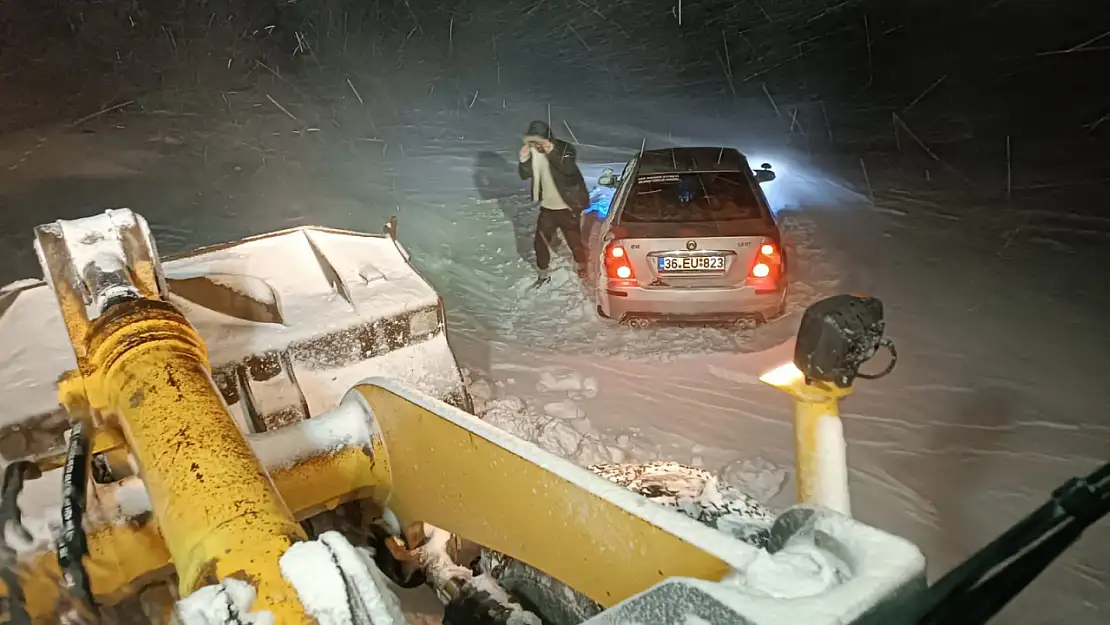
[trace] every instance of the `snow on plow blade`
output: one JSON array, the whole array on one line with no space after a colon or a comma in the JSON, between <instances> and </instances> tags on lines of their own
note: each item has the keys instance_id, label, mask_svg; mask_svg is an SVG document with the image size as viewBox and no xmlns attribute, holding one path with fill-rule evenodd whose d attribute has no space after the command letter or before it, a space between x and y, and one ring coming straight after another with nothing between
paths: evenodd
<instances>
[{"instance_id":1,"label":"snow on plow blade","mask_svg":"<svg viewBox=\"0 0 1110 625\"><path fill-rule=\"evenodd\" d=\"M437 293L410 265L402 248L392 237L313 227L301 227L205 248L161 261L170 302L180 309L206 342L216 384L245 434L269 430L333 408L348 388L369 375L395 378L468 411L470 401L445 333L445 314ZM0 383L8 398L0 407L0 456L6 462L60 451L70 421L57 401L56 383L61 375L77 366L54 293L41 281L24 281L0 289L0 351L8 356L0 365Z\"/></svg>"}]
</instances>

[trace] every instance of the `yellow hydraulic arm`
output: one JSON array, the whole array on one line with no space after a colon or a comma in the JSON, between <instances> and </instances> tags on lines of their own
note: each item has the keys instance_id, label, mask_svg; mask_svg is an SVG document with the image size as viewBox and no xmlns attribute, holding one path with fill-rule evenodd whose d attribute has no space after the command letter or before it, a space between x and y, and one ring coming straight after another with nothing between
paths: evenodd
<instances>
[{"instance_id":1,"label":"yellow hydraulic arm","mask_svg":"<svg viewBox=\"0 0 1110 625\"><path fill-rule=\"evenodd\" d=\"M282 578L277 560L293 543L306 537L236 425L213 382L204 343L183 315L164 299L165 290L157 268L157 258L144 224L128 211L110 211L96 220L98 238L75 238L64 222L38 228L36 246L57 296L78 362L79 376L70 376L61 388L63 403L90 426L121 431L138 465L166 548L175 566L182 596L231 576L251 581L257 591L257 609L272 611L280 623L311 623L291 586Z\"/></svg>"}]
</instances>

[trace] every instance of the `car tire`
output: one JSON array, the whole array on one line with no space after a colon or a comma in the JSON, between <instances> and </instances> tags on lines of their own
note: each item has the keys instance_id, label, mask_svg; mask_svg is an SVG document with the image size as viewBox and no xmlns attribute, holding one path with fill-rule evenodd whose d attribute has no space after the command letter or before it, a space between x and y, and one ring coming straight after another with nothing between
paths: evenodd
<instances>
[{"instance_id":1,"label":"car tire","mask_svg":"<svg viewBox=\"0 0 1110 625\"><path fill-rule=\"evenodd\" d=\"M780 304L773 315L773 319L778 319L786 314L787 302L786 294L785 293Z\"/></svg>"},{"instance_id":2,"label":"car tire","mask_svg":"<svg viewBox=\"0 0 1110 625\"><path fill-rule=\"evenodd\" d=\"M764 322L767 323L778 319L782 317L786 314L787 310L788 286L784 291L780 303L769 316L765 317Z\"/></svg>"}]
</instances>

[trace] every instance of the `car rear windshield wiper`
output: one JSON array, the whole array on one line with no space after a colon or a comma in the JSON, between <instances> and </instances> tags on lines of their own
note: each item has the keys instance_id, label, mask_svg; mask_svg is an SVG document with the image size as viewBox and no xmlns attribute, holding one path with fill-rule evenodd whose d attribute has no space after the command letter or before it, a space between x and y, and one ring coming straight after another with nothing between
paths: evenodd
<instances>
[{"instance_id":1,"label":"car rear windshield wiper","mask_svg":"<svg viewBox=\"0 0 1110 625\"><path fill-rule=\"evenodd\" d=\"M1084 478L1072 478L1054 491L1050 500L916 597L890 603L857 621L857 625L981 625L989 621L1081 536L1083 531L1110 513L1110 462Z\"/></svg>"}]
</instances>

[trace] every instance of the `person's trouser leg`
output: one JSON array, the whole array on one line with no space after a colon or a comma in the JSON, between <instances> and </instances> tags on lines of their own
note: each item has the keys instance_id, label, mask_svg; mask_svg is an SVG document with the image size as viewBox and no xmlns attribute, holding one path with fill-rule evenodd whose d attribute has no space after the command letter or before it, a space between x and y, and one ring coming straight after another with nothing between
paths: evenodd
<instances>
[{"instance_id":1,"label":"person's trouser leg","mask_svg":"<svg viewBox=\"0 0 1110 625\"><path fill-rule=\"evenodd\" d=\"M586 263L587 257L584 245L583 245L579 215L574 210L560 210L552 212L558 213L558 225L568 246L571 250L575 263L581 268Z\"/></svg>"},{"instance_id":2,"label":"person's trouser leg","mask_svg":"<svg viewBox=\"0 0 1110 625\"><path fill-rule=\"evenodd\" d=\"M550 242L559 227L558 213L567 211L554 211L540 207L534 238L534 249L537 267L542 271L548 270L551 258Z\"/></svg>"}]
</instances>

